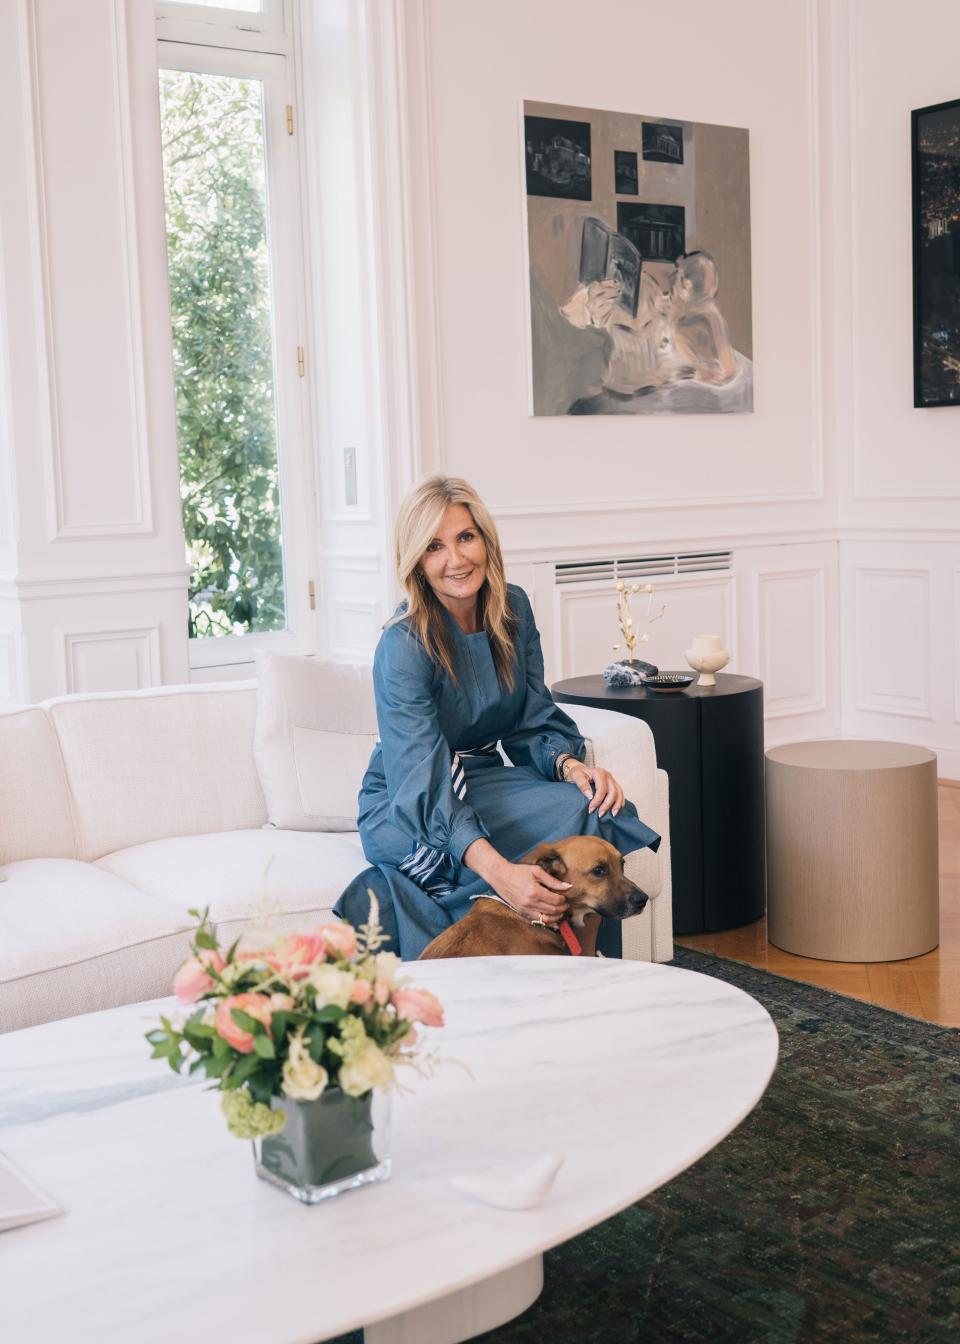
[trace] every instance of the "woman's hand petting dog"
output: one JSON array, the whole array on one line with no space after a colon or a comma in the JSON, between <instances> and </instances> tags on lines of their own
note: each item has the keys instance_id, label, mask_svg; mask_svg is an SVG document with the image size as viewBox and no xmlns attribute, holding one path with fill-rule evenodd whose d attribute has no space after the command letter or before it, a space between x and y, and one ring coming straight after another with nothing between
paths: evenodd
<instances>
[{"instance_id":1,"label":"woman's hand petting dog","mask_svg":"<svg viewBox=\"0 0 960 1344\"><path fill-rule=\"evenodd\" d=\"M598 811L602 818L609 809L616 817L624 802L624 793L616 779L605 769L580 764L566 770L565 782L574 783L591 802L588 812Z\"/></svg>"},{"instance_id":2,"label":"woman's hand petting dog","mask_svg":"<svg viewBox=\"0 0 960 1344\"><path fill-rule=\"evenodd\" d=\"M540 867L527 863L513 864L498 853L486 838L478 838L464 852L464 862L488 882L493 891L515 910L533 922L542 916L543 920L552 924L560 920L567 911L566 893L571 884L559 879Z\"/></svg>"},{"instance_id":3,"label":"woman's hand petting dog","mask_svg":"<svg viewBox=\"0 0 960 1344\"><path fill-rule=\"evenodd\" d=\"M556 878L539 866L526 864L513 864L505 862L491 880L491 884L498 895L514 909L531 921L541 918L548 924L557 923L567 912L566 893L572 885Z\"/></svg>"}]
</instances>

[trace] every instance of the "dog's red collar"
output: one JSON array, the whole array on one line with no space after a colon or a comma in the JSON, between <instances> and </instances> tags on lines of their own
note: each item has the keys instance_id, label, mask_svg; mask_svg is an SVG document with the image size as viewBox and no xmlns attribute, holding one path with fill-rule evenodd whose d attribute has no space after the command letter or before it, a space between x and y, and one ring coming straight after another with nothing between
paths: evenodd
<instances>
[{"instance_id":1,"label":"dog's red collar","mask_svg":"<svg viewBox=\"0 0 960 1344\"><path fill-rule=\"evenodd\" d=\"M558 928L570 954L574 956L578 956L582 954L582 947L568 919L564 917L559 923Z\"/></svg>"}]
</instances>

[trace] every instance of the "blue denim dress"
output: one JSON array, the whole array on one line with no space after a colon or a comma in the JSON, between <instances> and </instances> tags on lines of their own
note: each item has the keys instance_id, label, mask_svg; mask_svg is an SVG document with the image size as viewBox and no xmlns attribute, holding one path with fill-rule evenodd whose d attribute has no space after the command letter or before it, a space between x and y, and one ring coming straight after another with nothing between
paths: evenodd
<instances>
[{"instance_id":1,"label":"blue denim dress","mask_svg":"<svg viewBox=\"0 0 960 1344\"><path fill-rule=\"evenodd\" d=\"M584 742L572 720L555 704L545 684L540 639L528 598L521 588L511 585L507 588L516 623L514 685L510 690L499 682L486 633L465 634L449 616L455 643L455 681L433 662L403 620L383 632L375 656L373 674L380 737L360 788L359 829L365 855L378 872L359 875L339 900L334 912L356 924L367 921L367 885L377 892L383 923L405 961L416 958L431 939L470 910L471 899L490 886L463 863L464 853L475 840L484 836L508 860L517 861L542 842L579 834L599 835L625 854L647 846L656 850L661 838L640 820L632 804L626 803L617 817L588 814L588 801L575 785L556 781L555 767L558 754L584 755ZM513 766L508 768L495 748L497 742Z\"/></svg>"}]
</instances>

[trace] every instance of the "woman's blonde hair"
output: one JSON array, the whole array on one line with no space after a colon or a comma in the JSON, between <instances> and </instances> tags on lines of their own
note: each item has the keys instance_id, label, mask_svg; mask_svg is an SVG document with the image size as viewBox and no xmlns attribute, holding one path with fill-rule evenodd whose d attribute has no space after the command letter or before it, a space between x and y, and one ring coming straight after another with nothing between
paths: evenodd
<instances>
[{"instance_id":1,"label":"woman's blonde hair","mask_svg":"<svg viewBox=\"0 0 960 1344\"><path fill-rule=\"evenodd\" d=\"M397 614L388 624L405 621L420 640L429 656L456 682L454 666L454 641L444 609L419 566L447 508L452 505L466 506L486 546L486 578L478 594L478 625L486 631L499 682L510 690L514 684L514 637L518 621L509 606L501 547L494 522L476 491L462 478L435 475L423 480L410 491L400 506L396 528L396 575L407 596L407 609Z\"/></svg>"}]
</instances>

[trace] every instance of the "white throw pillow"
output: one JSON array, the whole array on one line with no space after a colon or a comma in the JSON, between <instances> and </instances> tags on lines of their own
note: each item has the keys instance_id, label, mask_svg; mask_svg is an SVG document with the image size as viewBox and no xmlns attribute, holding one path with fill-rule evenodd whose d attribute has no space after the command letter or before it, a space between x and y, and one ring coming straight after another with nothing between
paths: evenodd
<instances>
[{"instance_id":1,"label":"white throw pillow","mask_svg":"<svg viewBox=\"0 0 960 1344\"><path fill-rule=\"evenodd\" d=\"M359 788L378 734L371 668L323 662L315 659L264 653L257 656L258 683L254 753L270 824L283 829L323 831L356 831Z\"/></svg>"}]
</instances>

